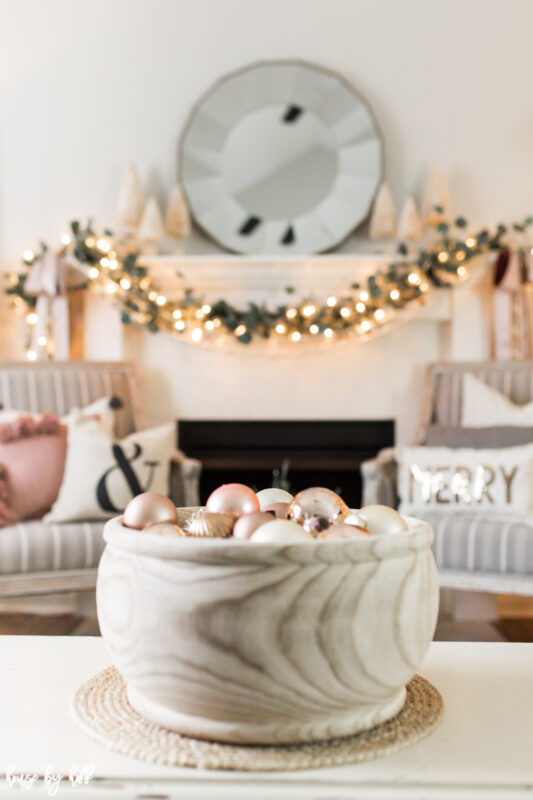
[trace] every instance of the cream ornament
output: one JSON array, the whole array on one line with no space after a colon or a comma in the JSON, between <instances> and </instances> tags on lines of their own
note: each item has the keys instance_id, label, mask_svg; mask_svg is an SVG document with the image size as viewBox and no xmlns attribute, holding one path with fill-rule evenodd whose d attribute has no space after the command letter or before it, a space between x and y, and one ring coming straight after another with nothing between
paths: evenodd
<instances>
[{"instance_id":1,"label":"cream ornament","mask_svg":"<svg viewBox=\"0 0 533 800\"><path fill-rule=\"evenodd\" d=\"M290 493L282 489L273 487L264 489L256 493L260 506L261 511L267 506L277 503L290 503L294 497Z\"/></svg>"},{"instance_id":2,"label":"cream ornament","mask_svg":"<svg viewBox=\"0 0 533 800\"><path fill-rule=\"evenodd\" d=\"M370 221L369 232L370 238L374 240L388 239L396 237L397 219L397 214L393 198L388 184L383 183L380 187L375 200Z\"/></svg>"},{"instance_id":3,"label":"cream ornament","mask_svg":"<svg viewBox=\"0 0 533 800\"><path fill-rule=\"evenodd\" d=\"M254 531L251 537L252 542L287 544L313 540L313 536L309 533L300 525L288 520L276 519L261 526Z\"/></svg>"},{"instance_id":4,"label":"cream ornament","mask_svg":"<svg viewBox=\"0 0 533 800\"><path fill-rule=\"evenodd\" d=\"M446 179L440 165L435 164L432 168L428 176L423 197L423 220L425 225L434 227L443 222L451 220L451 207L449 191Z\"/></svg>"},{"instance_id":5,"label":"cream ornament","mask_svg":"<svg viewBox=\"0 0 533 800\"><path fill-rule=\"evenodd\" d=\"M412 196L408 196L405 200L401 213L398 228L398 238L403 241L414 241L420 239L423 234L423 228L422 221L415 202Z\"/></svg>"},{"instance_id":6,"label":"cream ornament","mask_svg":"<svg viewBox=\"0 0 533 800\"><path fill-rule=\"evenodd\" d=\"M387 506L376 504L364 507L360 509L360 514L364 521L366 529L372 534L394 534L409 530L407 524L401 515L395 510Z\"/></svg>"},{"instance_id":7,"label":"cream ornament","mask_svg":"<svg viewBox=\"0 0 533 800\"><path fill-rule=\"evenodd\" d=\"M117 207L117 218L120 225L126 228L136 228L140 223L143 212L144 200L140 181L137 170L133 162L128 165L122 180L119 192Z\"/></svg>"},{"instance_id":8,"label":"cream ornament","mask_svg":"<svg viewBox=\"0 0 533 800\"><path fill-rule=\"evenodd\" d=\"M181 239L185 239L189 237L191 232L191 222L190 215L186 200L182 189L179 185L175 185L171 192L165 216L165 226L167 234L174 238Z\"/></svg>"},{"instance_id":9,"label":"cream ornament","mask_svg":"<svg viewBox=\"0 0 533 800\"><path fill-rule=\"evenodd\" d=\"M142 216L138 232L138 237L141 241L149 243L156 243L165 238L165 231L160 210L155 197L151 196L148 200Z\"/></svg>"}]
</instances>

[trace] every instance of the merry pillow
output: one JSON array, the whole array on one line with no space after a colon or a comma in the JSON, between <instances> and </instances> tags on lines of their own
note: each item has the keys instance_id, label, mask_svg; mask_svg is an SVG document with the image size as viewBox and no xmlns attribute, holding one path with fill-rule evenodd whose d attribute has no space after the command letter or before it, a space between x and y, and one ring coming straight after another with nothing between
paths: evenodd
<instances>
[{"instance_id":1,"label":"merry pillow","mask_svg":"<svg viewBox=\"0 0 533 800\"><path fill-rule=\"evenodd\" d=\"M482 449L434 447L395 447L395 457L398 464L398 486L400 501L400 512L416 514L416 510L429 509L441 511L476 510L491 513L533 514L533 444L501 449Z\"/></svg>"}]
</instances>

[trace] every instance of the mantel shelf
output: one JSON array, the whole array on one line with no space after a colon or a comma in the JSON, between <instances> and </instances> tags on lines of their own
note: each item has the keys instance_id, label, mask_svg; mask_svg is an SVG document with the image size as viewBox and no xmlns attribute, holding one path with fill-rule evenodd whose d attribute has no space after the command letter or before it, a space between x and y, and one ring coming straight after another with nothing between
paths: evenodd
<instances>
[{"instance_id":1,"label":"mantel shelf","mask_svg":"<svg viewBox=\"0 0 533 800\"><path fill-rule=\"evenodd\" d=\"M397 252L398 241L372 241L364 237L351 237L341 246L334 251L316 254L308 254L295 252L283 254L242 254L229 252L220 248L214 243L194 232L191 238L181 243L176 240L167 239L162 242L157 250L152 253L148 247L141 257L144 262L152 264L181 265L202 263L207 264L243 265L298 264L318 263L322 265L329 264L356 264L370 261L384 265L399 257Z\"/></svg>"}]
</instances>

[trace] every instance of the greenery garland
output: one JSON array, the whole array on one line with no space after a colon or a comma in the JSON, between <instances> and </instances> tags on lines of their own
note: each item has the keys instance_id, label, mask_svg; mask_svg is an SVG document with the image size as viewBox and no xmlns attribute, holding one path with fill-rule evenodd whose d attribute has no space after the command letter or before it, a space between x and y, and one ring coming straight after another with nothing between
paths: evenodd
<instances>
[{"instance_id":1,"label":"greenery garland","mask_svg":"<svg viewBox=\"0 0 533 800\"><path fill-rule=\"evenodd\" d=\"M120 307L122 323L135 322L154 332L167 331L195 342L217 338L225 331L245 346L255 339L285 338L294 343L320 336L330 339L334 337L366 337L392 319L398 310L422 300L431 287L452 287L469 276L468 264L475 257L488 251L501 251L509 248L506 242L507 226L499 225L492 231L484 229L475 234L465 234L467 221L459 216L452 225L442 222L437 226L433 243L410 255L405 244L399 245L396 259L383 270L367 278L364 283L353 282L340 297L331 297L318 301L311 297L293 304L289 302L274 309L251 302L242 310L223 299L207 305L192 289L184 289L179 297L168 298L160 292L130 242L114 239L111 230L98 235L90 221L84 228L76 221L71 222L71 234L63 235L60 254L81 276L83 286L107 295ZM37 322L35 309L36 298L25 293L25 283L29 270L48 250L42 243L38 252L24 251L22 273L11 273L6 291L15 306L24 311L30 327ZM523 232L533 224L533 218L529 217L522 223L512 225L510 231ZM39 354L30 349L27 357L36 359ZM287 287L289 295L295 290Z\"/></svg>"}]
</instances>

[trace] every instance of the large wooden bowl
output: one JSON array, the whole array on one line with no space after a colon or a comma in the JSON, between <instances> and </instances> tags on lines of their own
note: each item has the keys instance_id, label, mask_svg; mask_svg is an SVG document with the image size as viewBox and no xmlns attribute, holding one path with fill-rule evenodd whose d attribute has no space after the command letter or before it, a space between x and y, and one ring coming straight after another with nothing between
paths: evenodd
<instances>
[{"instance_id":1,"label":"large wooden bowl","mask_svg":"<svg viewBox=\"0 0 533 800\"><path fill-rule=\"evenodd\" d=\"M144 717L160 725L192 736L236 743L279 743L304 742L352 734L372 727L396 714L404 704L405 686L421 664L433 636L438 608L438 577L430 547L433 535L429 524L408 518L408 532L350 540L311 541L283 546L234 540L177 538L126 529L118 517L106 523L104 534L107 544L98 572L97 598L99 625L113 661L126 679L130 703ZM190 510L179 510L182 519Z\"/></svg>"}]
</instances>

